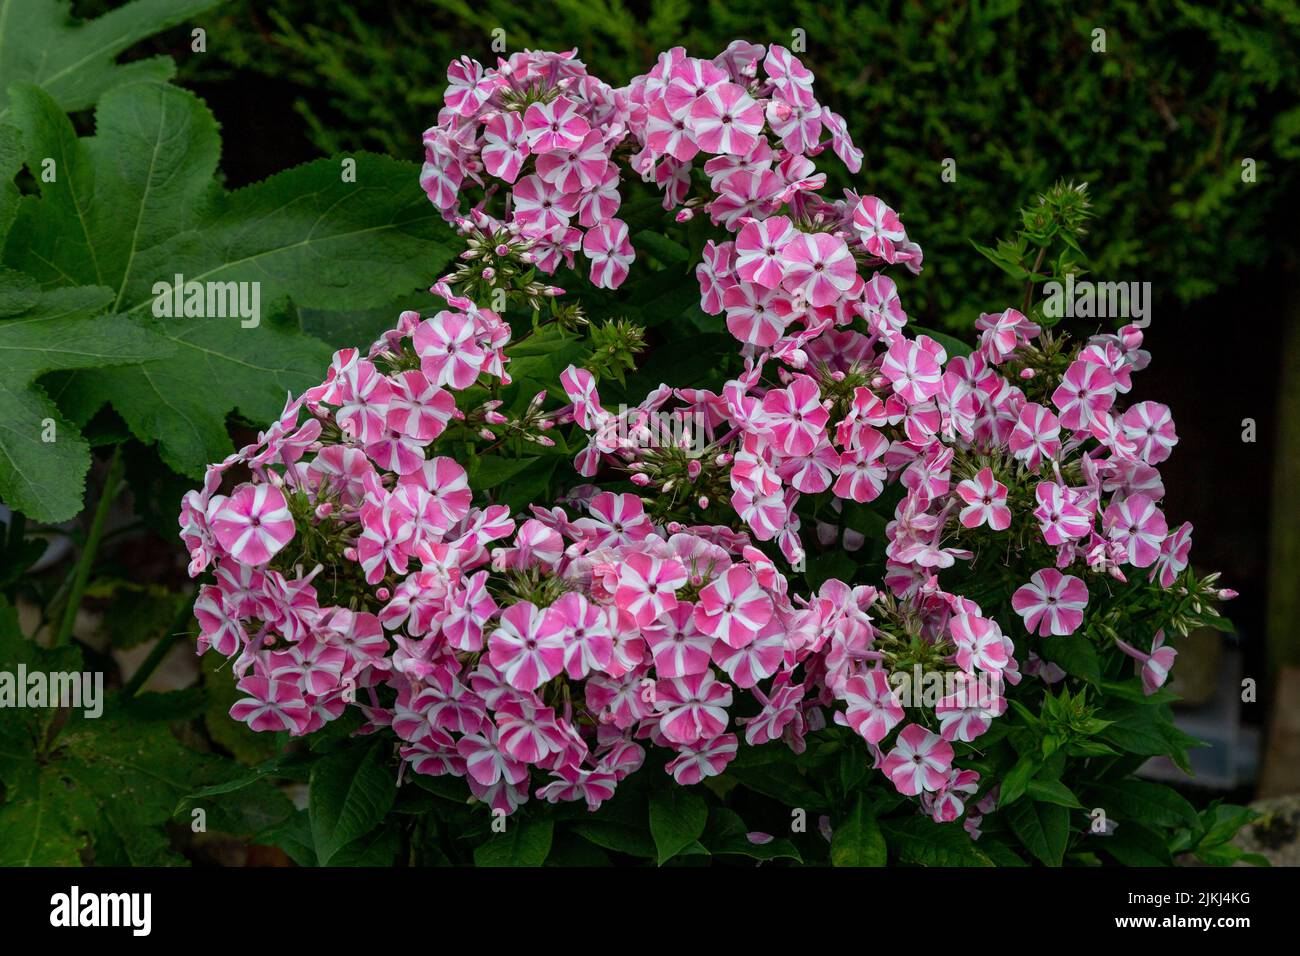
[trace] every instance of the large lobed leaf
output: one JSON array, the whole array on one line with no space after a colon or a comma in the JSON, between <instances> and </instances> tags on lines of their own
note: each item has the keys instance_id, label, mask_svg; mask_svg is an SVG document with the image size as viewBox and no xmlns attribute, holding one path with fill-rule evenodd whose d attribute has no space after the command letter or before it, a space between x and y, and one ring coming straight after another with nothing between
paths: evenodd
<instances>
[{"instance_id":1,"label":"large lobed leaf","mask_svg":"<svg viewBox=\"0 0 1300 956\"><path fill-rule=\"evenodd\" d=\"M98 104L95 136L80 139L52 95L30 84L12 88L10 127L0 126L0 176L11 178L20 146L41 192L15 203L12 188L0 191L0 227L13 218L0 263L0 316L27 310L32 278L46 291L66 286L107 288L98 308L130 317L113 321L122 342L151 346L35 368L0 399L6 430L0 433L0 449L10 461L0 473L0 497L40 520L59 520L76 512L89 455L71 427L59 436L68 446L37 448L24 439L49 415L51 398L75 424L85 424L105 403L114 406L139 440L156 444L165 463L191 477L232 450L225 423L233 411L259 423L277 416L287 394L321 380L331 349L301 331L297 308L331 311L374 306L427 283L448 260L447 227L433 215L420 189L416 166L373 155L355 156L355 176L344 176L343 160L318 160L238 191L225 193L214 182L221 147L215 121L203 103L189 92L162 83L135 83L111 89ZM154 288L180 274L185 281L259 283L260 321L245 327L240 318L155 317ZM29 388L36 374L55 369L79 369L52 377L43 396ZM35 485L56 472L61 480L56 490L38 494ZM61 330L73 345L92 331L73 326Z\"/></svg>"},{"instance_id":2,"label":"large lobed leaf","mask_svg":"<svg viewBox=\"0 0 1300 956\"><path fill-rule=\"evenodd\" d=\"M168 342L120 315L98 314L112 299L111 290L94 286L58 289L43 293L31 289L34 305L0 321L0 444L0 494L11 507L44 521L71 519L81 508L85 475L90 465L89 447L35 380L44 372L140 361L169 353ZM10 290L7 294L0 274L0 315L6 315L5 301L15 304L27 301L27 292Z\"/></svg>"},{"instance_id":3,"label":"large lobed leaf","mask_svg":"<svg viewBox=\"0 0 1300 956\"><path fill-rule=\"evenodd\" d=\"M34 83L47 91L66 112L90 107L108 89L129 81L170 79L175 65L169 57L154 57L119 65L115 57L136 43L217 5L218 0L134 0L96 19L82 22L72 18L69 3L56 0L0 0L0 120L6 119L11 106L6 92L13 83Z\"/></svg>"}]
</instances>

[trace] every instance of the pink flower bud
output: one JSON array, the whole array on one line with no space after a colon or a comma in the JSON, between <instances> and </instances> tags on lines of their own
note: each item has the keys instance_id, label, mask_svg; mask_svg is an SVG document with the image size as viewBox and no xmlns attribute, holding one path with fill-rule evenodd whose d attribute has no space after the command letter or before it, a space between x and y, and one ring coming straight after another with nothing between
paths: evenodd
<instances>
[{"instance_id":1,"label":"pink flower bud","mask_svg":"<svg viewBox=\"0 0 1300 956\"><path fill-rule=\"evenodd\" d=\"M355 548L350 547L343 550L344 559L351 561L357 561L357 553Z\"/></svg>"},{"instance_id":2,"label":"pink flower bud","mask_svg":"<svg viewBox=\"0 0 1300 956\"><path fill-rule=\"evenodd\" d=\"M495 439L495 435L489 428L483 428L478 433L483 440L490 441Z\"/></svg>"},{"instance_id":3,"label":"pink flower bud","mask_svg":"<svg viewBox=\"0 0 1300 956\"><path fill-rule=\"evenodd\" d=\"M692 459L687 466L687 476L693 480L697 478L702 471L702 463L697 459Z\"/></svg>"},{"instance_id":4,"label":"pink flower bud","mask_svg":"<svg viewBox=\"0 0 1300 956\"><path fill-rule=\"evenodd\" d=\"M702 509L707 509L709 506L709 500L707 496L700 496L698 500L698 506Z\"/></svg>"},{"instance_id":5,"label":"pink flower bud","mask_svg":"<svg viewBox=\"0 0 1300 956\"><path fill-rule=\"evenodd\" d=\"M487 423L491 425L504 425L508 420L506 416L496 411L490 411L485 414L484 418Z\"/></svg>"},{"instance_id":6,"label":"pink flower bud","mask_svg":"<svg viewBox=\"0 0 1300 956\"><path fill-rule=\"evenodd\" d=\"M494 268L490 267L485 267L480 274L481 278L486 281L491 281L494 279L496 272Z\"/></svg>"},{"instance_id":7,"label":"pink flower bud","mask_svg":"<svg viewBox=\"0 0 1300 956\"><path fill-rule=\"evenodd\" d=\"M1028 380L1034 378L1036 373L1033 368L1026 367L1019 372L1019 377L1024 380Z\"/></svg>"},{"instance_id":8,"label":"pink flower bud","mask_svg":"<svg viewBox=\"0 0 1300 956\"><path fill-rule=\"evenodd\" d=\"M1230 600L1238 596L1238 592L1232 589L1225 588L1223 589L1219 589L1217 593L1218 598L1223 601Z\"/></svg>"},{"instance_id":9,"label":"pink flower bud","mask_svg":"<svg viewBox=\"0 0 1300 956\"><path fill-rule=\"evenodd\" d=\"M322 502L315 510L316 519L322 520L328 517L333 512L334 508L333 504L329 502Z\"/></svg>"},{"instance_id":10,"label":"pink flower bud","mask_svg":"<svg viewBox=\"0 0 1300 956\"><path fill-rule=\"evenodd\" d=\"M679 211L675 217L676 222L681 223L685 223L691 221L694 217L694 210L687 208Z\"/></svg>"},{"instance_id":11,"label":"pink flower bud","mask_svg":"<svg viewBox=\"0 0 1300 956\"><path fill-rule=\"evenodd\" d=\"M630 476L630 481L635 485L639 487L648 487L651 483L650 477L643 473L635 473Z\"/></svg>"},{"instance_id":12,"label":"pink flower bud","mask_svg":"<svg viewBox=\"0 0 1300 956\"><path fill-rule=\"evenodd\" d=\"M391 593L387 587L381 587L377 589L376 594L377 599L381 601L385 601L389 600Z\"/></svg>"},{"instance_id":13,"label":"pink flower bud","mask_svg":"<svg viewBox=\"0 0 1300 956\"><path fill-rule=\"evenodd\" d=\"M510 251L510 247L506 244L498 244L494 250L495 254L502 257L509 255Z\"/></svg>"}]
</instances>

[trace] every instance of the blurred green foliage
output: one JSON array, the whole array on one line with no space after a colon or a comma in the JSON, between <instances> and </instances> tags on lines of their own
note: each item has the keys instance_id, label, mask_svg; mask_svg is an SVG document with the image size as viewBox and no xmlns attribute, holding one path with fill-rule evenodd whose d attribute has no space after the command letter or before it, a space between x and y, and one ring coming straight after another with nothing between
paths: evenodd
<instances>
[{"instance_id":1,"label":"blurred green foliage","mask_svg":"<svg viewBox=\"0 0 1300 956\"><path fill-rule=\"evenodd\" d=\"M952 328L968 326L980 311L1004 308L1015 284L980 267L966 243L1005 231L1000 211L1029 199L1061 177L1088 182L1096 199L1091 271L1108 279L1152 280L1159 298L1187 303L1232 282L1246 267L1261 266L1294 231L1281 212L1295 198L1300 154L1300 6L1293 0L1197 3L915 0L889 3L828 0L767 3L591 0L528 3L494 0L237 0L206 15L211 54L187 59L181 74L251 73L297 86L297 108L324 153L369 148L417 159L420 132L435 121L449 61L463 52L491 64L493 31L502 28L507 49L576 47L593 72L617 86L650 67L657 52L676 43L709 57L734 37L792 45L801 30L820 100L844 115L867 160L854 185L893 204L926 252L926 273L908 284L906 306L915 319ZM836 163L822 163L836 187L850 182ZM941 179L945 158L955 160L956 182ZM1243 182L1244 159L1254 159L1256 182ZM1106 51L1094 53L1101 29Z\"/></svg>"}]
</instances>

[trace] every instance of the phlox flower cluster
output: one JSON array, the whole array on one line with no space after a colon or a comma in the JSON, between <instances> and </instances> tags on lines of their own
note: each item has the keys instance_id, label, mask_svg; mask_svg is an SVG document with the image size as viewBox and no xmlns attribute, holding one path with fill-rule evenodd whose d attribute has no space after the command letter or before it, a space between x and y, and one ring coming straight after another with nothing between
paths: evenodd
<instances>
[{"instance_id":1,"label":"phlox flower cluster","mask_svg":"<svg viewBox=\"0 0 1300 956\"><path fill-rule=\"evenodd\" d=\"M789 49L737 41L712 59L696 58L679 47L661 54L655 68L617 89L590 74L574 52L519 51L490 69L465 56L451 64L439 121L424 134L425 159L420 179L432 204L465 231L512 234L515 244L499 243L503 255L514 254L550 274L563 262L572 267L579 251L590 261L590 280L601 289L621 286L635 257L627 225L620 217L622 168L661 189L664 207L686 220L702 209L732 232L787 205L798 219L819 224L805 232L773 222L762 231L761 246L745 264L745 280L761 289L811 293L820 308L852 270L848 247L820 223L833 214L815 193L826 181L812 160L829 147L853 173L862 165L843 118L815 100L813 75ZM850 198L851 213L864 240L863 255L920 266L920 249L908 241L898 218L879 200ZM762 262L766 248L800 265L787 274ZM482 197L466 210L467 194ZM760 242L749 230L745 243Z\"/></svg>"},{"instance_id":2,"label":"phlox flower cluster","mask_svg":"<svg viewBox=\"0 0 1300 956\"><path fill-rule=\"evenodd\" d=\"M619 90L589 75L574 53L521 52L488 69L465 57L453 64L438 124L426 132L422 182L432 202L470 238L464 269L433 286L449 306L427 320L409 312L367 352L339 351L322 383L291 401L259 440L209 469L203 487L186 495L180 521L194 576L213 569L196 602L200 649L229 659L243 695L231 714L256 729L306 734L358 707L362 733L391 733L405 772L462 777L475 798L509 813L530 798L600 805L656 751L679 786L722 773L741 748L776 742L802 753L806 734L836 723L860 735L881 775L938 823L961 819L973 837L997 796L968 760L1025 678L1055 684L1065 674L1035 649L1080 632L1130 656L1147 695L1163 686L1176 655L1163 632L1117 635L1102 612L1113 583L1218 600L1187 574L1192 528L1166 519L1159 466L1179 441L1167 406L1127 400L1134 374L1151 360L1134 325L1075 343L1011 308L979 317L977 348L962 354L909 324L890 266L920 272L923 255L888 204L869 194L824 200L812 159L829 148L855 173L862 162L841 118L816 102L812 73L788 50L737 41L708 61L675 49ZM619 212L620 163L657 186L680 220L705 211L724 236L708 242L696 271L704 313L718 317L738 343L719 389L659 387L632 409L606 410L594 371L570 365L559 377L568 405L545 413L543 392L519 422L465 391L483 381L507 382L508 325L451 286L482 300L506 276L528 302L562 292L531 279L585 253L595 286L620 286L635 257ZM475 496L464 467L439 447L450 436L493 439L507 426L543 446L549 429L571 423L588 438L573 467L588 483L519 514ZM884 512L884 572L876 587L832 578L808 595L791 587L811 548L852 550L864 544L849 515L870 504ZM938 700L923 700L906 682L922 671L947 678ZM468 211L461 205L471 183L482 192ZM663 430L666 414L687 427Z\"/></svg>"}]
</instances>

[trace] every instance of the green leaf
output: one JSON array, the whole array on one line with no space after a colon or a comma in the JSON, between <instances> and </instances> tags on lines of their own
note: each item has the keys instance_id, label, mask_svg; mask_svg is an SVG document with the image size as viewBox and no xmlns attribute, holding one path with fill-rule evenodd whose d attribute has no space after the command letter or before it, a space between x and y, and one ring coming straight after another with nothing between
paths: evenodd
<instances>
[{"instance_id":1,"label":"green leaf","mask_svg":"<svg viewBox=\"0 0 1300 956\"><path fill-rule=\"evenodd\" d=\"M834 867L881 867L886 864L887 856L886 842L869 803L866 798L860 795L848 817L835 828L830 848L830 860Z\"/></svg>"},{"instance_id":2,"label":"green leaf","mask_svg":"<svg viewBox=\"0 0 1300 956\"><path fill-rule=\"evenodd\" d=\"M1082 805L1072 791L1058 780L1030 780L1027 787L1027 794L1035 800L1068 808L1081 809Z\"/></svg>"},{"instance_id":3,"label":"green leaf","mask_svg":"<svg viewBox=\"0 0 1300 956\"><path fill-rule=\"evenodd\" d=\"M697 841L703 833L708 820L708 807L704 800L684 787L673 787L668 789L655 791L649 797L649 826L657 851L657 862L661 865Z\"/></svg>"},{"instance_id":4,"label":"green leaf","mask_svg":"<svg viewBox=\"0 0 1300 956\"><path fill-rule=\"evenodd\" d=\"M507 818L505 832L493 835L484 843L474 849L474 864L485 867L539 867L543 865L551 851L553 836L553 821L549 818L516 821Z\"/></svg>"},{"instance_id":5,"label":"green leaf","mask_svg":"<svg viewBox=\"0 0 1300 956\"><path fill-rule=\"evenodd\" d=\"M1069 811L1062 806L1026 800L1000 812L1021 843L1039 860L1048 866L1061 866L1069 835Z\"/></svg>"},{"instance_id":6,"label":"green leaf","mask_svg":"<svg viewBox=\"0 0 1300 956\"><path fill-rule=\"evenodd\" d=\"M1041 765L1040 761L1029 754L1021 757L1004 778L1000 787L998 804L1000 808L1012 805L1025 793L1029 782Z\"/></svg>"},{"instance_id":7,"label":"green leaf","mask_svg":"<svg viewBox=\"0 0 1300 956\"><path fill-rule=\"evenodd\" d=\"M381 739L359 745L350 746L319 761L312 769L309 784L309 809L313 844L319 865L328 865L333 856L348 844L367 833L379 824L392 805L396 796L395 776L386 759L388 745Z\"/></svg>"},{"instance_id":8,"label":"green leaf","mask_svg":"<svg viewBox=\"0 0 1300 956\"><path fill-rule=\"evenodd\" d=\"M113 289L109 308L129 315L167 347L121 368L64 373L51 383L50 395L77 424L85 423L107 402L114 406L140 441L158 444L161 457L175 471L193 477L231 450L225 419L233 410L258 423L277 417L287 394L320 382L332 349L299 331L298 308L340 310L387 303L423 284L449 257L447 231L416 187L418 167L370 154L356 155L355 181L344 178L339 160L320 160L228 194L212 183L219 146L212 115L194 95L162 84L134 83L106 94L97 110L96 136L80 140L52 98L33 86L15 89L14 121L21 129L30 168L39 174L41 156L54 156L59 171L53 182L37 180L42 194L24 199L4 250L4 264L29 272L45 286L95 283ZM171 288L179 274L185 283L202 283L220 316L176 316ZM230 315L231 292L248 311Z\"/></svg>"},{"instance_id":9,"label":"green leaf","mask_svg":"<svg viewBox=\"0 0 1300 956\"><path fill-rule=\"evenodd\" d=\"M1084 635L1077 633L1067 636L1055 637L1039 642L1037 648L1043 659L1058 665L1069 674L1082 678L1095 685L1101 682L1101 670L1100 661L1094 646Z\"/></svg>"},{"instance_id":10,"label":"green leaf","mask_svg":"<svg viewBox=\"0 0 1300 956\"><path fill-rule=\"evenodd\" d=\"M937 867L990 867L992 862L957 822L937 824L927 817L914 816L898 820L886 820L879 822L892 856L900 864Z\"/></svg>"},{"instance_id":11,"label":"green leaf","mask_svg":"<svg viewBox=\"0 0 1300 956\"><path fill-rule=\"evenodd\" d=\"M163 56L136 60L126 64L115 63L117 56L143 39L181 23L217 4L217 0L134 0L94 20L78 21L71 17L69 3L56 0L6 0L0 7L0 121L6 118L11 105L6 94L11 84L32 82L47 91L66 112L90 107L105 91L127 82L168 79L176 69L170 58Z\"/></svg>"},{"instance_id":12,"label":"green leaf","mask_svg":"<svg viewBox=\"0 0 1300 956\"><path fill-rule=\"evenodd\" d=\"M0 320L0 420L0 496L13 508L41 521L56 522L71 518L82 509L85 476L91 462L89 446L62 414L36 379L52 370L97 367L136 362L170 353L170 346L160 337L117 315L97 315L111 299L111 292L101 287L58 289L41 295L35 306L15 318Z\"/></svg>"},{"instance_id":13,"label":"green leaf","mask_svg":"<svg viewBox=\"0 0 1300 956\"><path fill-rule=\"evenodd\" d=\"M643 858L654 858L656 854L656 847L648 832L641 828L618 822L595 819L576 823L573 827L574 832L599 847L616 852Z\"/></svg>"},{"instance_id":14,"label":"green leaf","mask_svg":"<svg viewBox=\"0 0 1300 956\"><path fill-rule=\"evenodd\" d=\"M1149 756L1167 754L1170 749L1156 706L1142 703L1119 703L1102 711L1098 716L1113 722L1098 734L1100 738L1125 752Z\"/></svg>"},{"instance_id":15,"label":"green leaf","mask_svg":"<svg viewBox=\"0 0 1300 956\"><path fill-rule=\"evenodd\" d=\"M18 129L11 125L0 124L0 249L2 249L11 224L19 206L20 194L16 184L11 181L21 168L23 160L22 138Z\"/></svg>"},{"instance_id":16,"label":"green leaf","mask_svg":"<svg viewBox=\"0 0 1300 956\"><path fill-rule=\"evenodd\" d=\"M1173 861L1163 839L1157 833L1131 820L1119 823L1113 833L1107 836L1097 836L1088 844L1107 852L1123 865L1134 867L1171 866Z\"/></svg>"},{"instance_id":17,"label":"green leaf","mask_svg":"<svg viewBox=\"0 0 1300 956\"><path fill-rule=\"evenodd\" d=\"M710 808L708 825L701 841L712 855L738 855L761 861L777 859L788 859L798 862L802 862L799 852L789 840L782 838L775 838L759 843L750 840L748 830L742 819L736 812L724 807L715 806Z\"/></svg>"},{"instance_id":18,"label":"green leaf","mask_svg":"<svg viewBox=\"0 0 1300 956\"><path fill-rule=\"evenodd\" d=\"M973 347L967 342L952 335L940 331L919 326L913 325L909 327L914 333L927 335L942 345L950 357L955 357L968 355L973 351Z\"/></svg>"},{"instance_id":19,"label":"green leaf","mask_svg":"<svg viewBox=\"0 0 1300 956\"><path fill-rule=\"evenodd\" d=\"M1106 810L1108 816L1121 824L1132 821L1158 827L1196 826L1199 820L1196 810L1181 794L1166 785L1133 779L1126 779L1116 783L1098 783L1088 787L1089 799Z\"/></svg>"}]
</instances>

